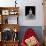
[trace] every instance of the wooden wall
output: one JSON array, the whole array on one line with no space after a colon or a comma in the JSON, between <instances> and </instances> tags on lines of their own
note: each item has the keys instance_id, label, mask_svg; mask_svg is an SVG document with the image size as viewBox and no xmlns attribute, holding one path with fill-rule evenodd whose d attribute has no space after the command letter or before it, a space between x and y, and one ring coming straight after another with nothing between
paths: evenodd
<instances>
[{"instance_id":1,"label":"wooden wall","mask_svg":"<svg viewBox=\"0 0 46 46\"><path fill-rule=\"evenodd\" d=\"M43 4L44 8L44 26L46 26L46 0L44 0L44 6Z\"/></svg>"},{"instance_id":2,"label":"wooden wall","mask_svg":"<svg viewBox=\"0 0 46 46\"><path fill-rule=\"evenodd\" d=\"M45 45L43 46L46 46L46 0L43 0L43 6L44 18L44 43Z\"/></svg>"},{"instance_id":3,"label":"wooden wall","mask_svg":"<svg viewBox=\"0 0 46 46\"><path fill-rule=\"evenodd\" d=\"M42 0L44 1L44 6L43 4L44 8L44 38L45 46L46 46L46 0Z\"/></svg>"}]
</instances>

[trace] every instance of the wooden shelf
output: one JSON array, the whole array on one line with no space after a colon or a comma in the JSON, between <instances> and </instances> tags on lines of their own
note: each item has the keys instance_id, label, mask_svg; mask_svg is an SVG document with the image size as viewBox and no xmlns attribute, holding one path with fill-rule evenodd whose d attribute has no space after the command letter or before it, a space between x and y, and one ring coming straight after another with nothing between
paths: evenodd
<instances>
[{"instance_id":1,"label":"wooden shelf","mask_svg":"<svg viewBox=\"0 0 46 46\"><path fill-rule=\"evenodd\" d=\"M19 11L19 7L0 7L0 11L1 21L0 28L0 32L3 33L3 30L7 28L12 30L9 31L13 30L12 31L16 32L15 31L16 28L16 30L17 34L20 28L19 24L18 23ZM3 36L2 38L1 36L0 46L18 46L18 44L19 40L17 38L17 41L13 41L13 39L8 41L3 40L5 39L2 40ZM12 16L16 17L17 15L17 24L8 24L8 19L7 18L8 16ZM13 12L14 14L13 14L9 12ZM17 13L15 15L15 13L16 11ZM6 21L5 19L6 16ZM2 34L0 35L2 36ZM7 12L7 10L8 10L8 11ZM3 11L3 12L2 13L2 11ZM13 36L13 38L14 38L14 37Z\"/></svg>"},{"instance_id":2,"label":"wooden shelf","mask_svg":"<svg viewBox=\"0 0 46 46\"><path fill-rule=\"evenodd\" d=\"M18 7L0 7L0 10L8 10L6 9L10 10L8 9L12 10L13 9L18 10L20 8Z\"/></svg>"},{"instance_id":3,"label":"wooden shelf","mask_svg":"<svg viewBox=\"0 0 46 46\"><path fill-rule=\"evenodd\" d=\"M20 27L17 23L16 25L14 24L1 24L0 27L1 27L1 31L6 28L9 28L13 30L13 32L15 28L18 32L20 28Z\"/></svg>"},{"instance_id":4,"label":"wooden shelf","mask_svg":"<svg viewBox=\"0 0 46 46\"><path fill-rule=\"evenodd\" d=\"M3 23L4 22L8 24L8 19L7 17L6 19L7 21L4 20L5 18L3 20L3 17L7 16L5 17L9 16L13 16L16 17L17 15L17 25L18 23L19 12L19 7L0 7L0 11L1 17L1 21L2 25ZM9 12L18 12L16 14L12 14Z\"/></svg>"},{"instance_id":5,"label":"wooden shelf","mask_svg":"<svg viewBox=\"0 0 46 46\"><path fill-rule=\"evenodd\" d=\"M0 46L1 45L6 46L18 46L18 41L4 41L6 42L1 42Z\"/></svg>"}]
</instances>

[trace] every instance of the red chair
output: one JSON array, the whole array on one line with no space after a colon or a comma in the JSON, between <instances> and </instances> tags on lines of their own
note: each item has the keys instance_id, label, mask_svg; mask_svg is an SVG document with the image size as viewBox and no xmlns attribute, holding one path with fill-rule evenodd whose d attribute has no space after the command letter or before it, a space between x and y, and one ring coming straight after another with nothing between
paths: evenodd
<instances>
[{"instance_id":1,"label":"red chair","mask_svg":"<svg viewBox=\"0 0 46 46\"><path fill-rule=\"evenodd\" d=\"M37 40L37 36L36 33L32 30L34 29L31 28L27 29L27 31L25 33L24 37L22 39L21 46L27 46L25 42L25 39L29 39L28 38L33 36L36 37ZM36 45L34 46L41 46L40 42L38 41Z\"/></svg>"}]
</instances>

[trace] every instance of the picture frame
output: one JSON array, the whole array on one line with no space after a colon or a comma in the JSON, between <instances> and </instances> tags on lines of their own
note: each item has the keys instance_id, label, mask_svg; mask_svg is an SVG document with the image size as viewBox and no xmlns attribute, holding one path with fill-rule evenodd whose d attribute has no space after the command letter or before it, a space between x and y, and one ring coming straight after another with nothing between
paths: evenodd
<instances>
[{"instance_id":1,"label":"picture frame","mask_svg":"<svg viewBox=\"0 0 46 46\"><path fill-rule=\"evenodd\" d=\"M11 15L16 15L18 12L15 10L10 10L9 13Z\"/></svg>"},{"instance_id":2,"label":"picture frame","mask_svg":"<svg viewBox=\"0 0 46 46\"><path fill-rule=\"evenodd\" d=\"M34 6L25 6L25 15L27 19L35 19L36 13L36 9L35 11L36 7Z\"/></svg>"},{"instance_id":3,"label":"picture frame","mask_svg":"<svg viewBox=\"0 0 46 46\"><path fill-rule=\"evenodd\" d=\"M9 15L9 10L2 10L2 15Z\"/></svg>"}]
</instances>

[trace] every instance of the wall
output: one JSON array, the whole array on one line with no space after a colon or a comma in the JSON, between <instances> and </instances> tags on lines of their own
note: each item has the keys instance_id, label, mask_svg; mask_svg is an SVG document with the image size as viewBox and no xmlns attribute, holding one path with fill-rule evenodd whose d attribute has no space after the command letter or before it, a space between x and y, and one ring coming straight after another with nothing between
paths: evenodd
<instances>
[{"instance_id":1,"label":"wall","mask_svg":"<svg viewBox=\"0 0 46 46\"><path fill-rule=\"evenodd\" d=\"M21 21L19 18L20 22L20 25L25 26L42 26L43 24L43 13L42 8L43 8L42 4L42 0L24 0L26 1L20 0L22 1L19 1L21 5L20 11L20 15ZM33 20L26 20L25 17L25 6L29 6L27 5L31 6L35 6L36 8L36 18Z\"/></svg>"},{"instance_id":2,"label":"wall","mask_svg":"<svg viewBox=\"0 0 46 46\"><path fill-rule=\"evenodd\" d=\"M18 0L17 1L18 4L16 5L20 7L19 12L20 17L19 18L19 24L22 26L43 26L43 9L42 2L44 1L40 0L20 0L22 1ZM35 6L36 8L36 12L35 19L33 20L26 20L25 17L25 6ZM10 1L6 0L0 0L0 6L4 7L5 5L5 7L9 6L7 7L11 6L15 6L15 5L14 1L16 0L8 0Z\"/></svg>"}]
</instances>

